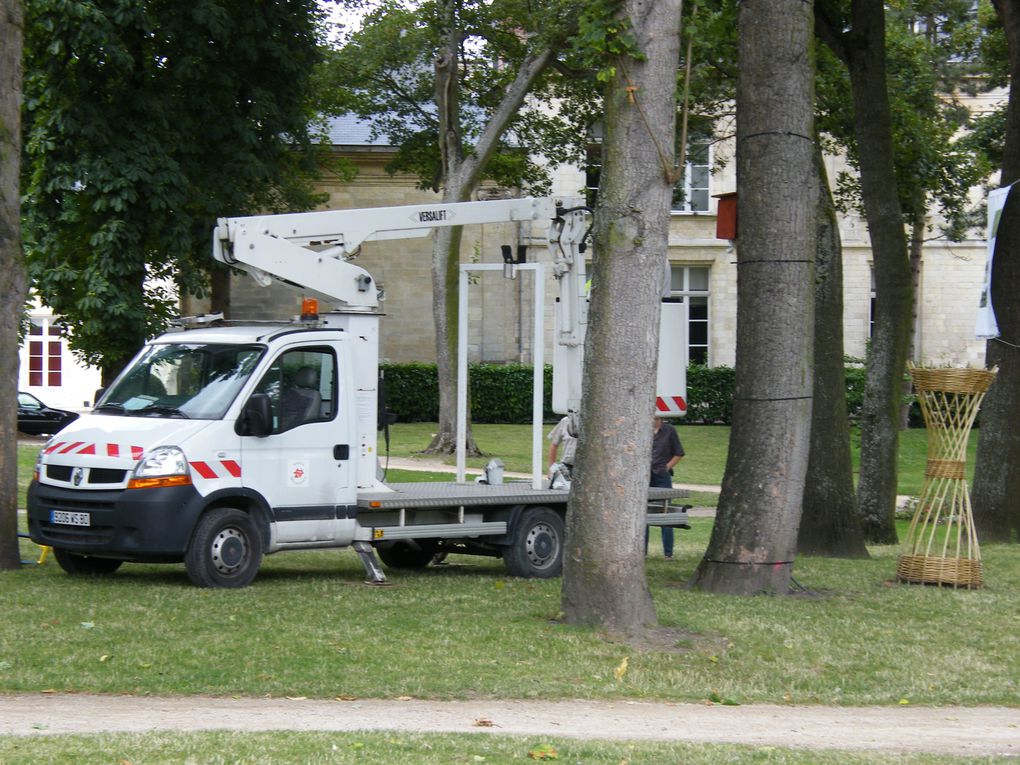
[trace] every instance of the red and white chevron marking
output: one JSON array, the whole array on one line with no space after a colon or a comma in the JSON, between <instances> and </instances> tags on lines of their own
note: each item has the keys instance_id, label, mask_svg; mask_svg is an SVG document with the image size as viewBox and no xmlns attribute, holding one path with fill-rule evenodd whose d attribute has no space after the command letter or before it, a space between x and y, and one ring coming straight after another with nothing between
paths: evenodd
<instances>
[{"instance_id":1,"label":"red and white chevron marking","mask_svg":"<svg viewBox=\"0 0 1020 765\"><path fill-rule=\"evenodd\" d=\"M129 457L133 460L139 460L145 451L141 446L110 443L103 444L83 442L82 441L70 442L65 441L53 443L44 450L44 454L93 455L113 457Z\"/></svg>"},{"instance_id":2,"label":"red and white chevron marking","mask_svg":"<svg viewBox=\"0 0 1020 765\"><path fill-rule=\"evenodd\" d=\"M679 415L683 413L687 410L687 405L685 399L681 396L667 396L665 397L657 397L656 402L656 409L662 416Z\"/></svg>"}]
</instances>

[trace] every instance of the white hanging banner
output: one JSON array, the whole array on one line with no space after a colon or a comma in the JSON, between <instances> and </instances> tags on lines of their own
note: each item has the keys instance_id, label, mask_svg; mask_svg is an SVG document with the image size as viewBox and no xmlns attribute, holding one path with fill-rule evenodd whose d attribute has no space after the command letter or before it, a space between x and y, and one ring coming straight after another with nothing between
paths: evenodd
<instances>
[{"instance_id":1,"label":"white hanging banner","mask_svg":"<svg viewBox=\"0 0 1020 765\"><path fill-rule=\"evenodd\" d=\"M984 281L980 298L975 331L976 338L986 340L996 338L1000 335L991 299L991 284L992 270L996 238L1002 212L1011 187L1007 186L990 192L988 198L987 255Z\"/></svg>"}]
</instances>

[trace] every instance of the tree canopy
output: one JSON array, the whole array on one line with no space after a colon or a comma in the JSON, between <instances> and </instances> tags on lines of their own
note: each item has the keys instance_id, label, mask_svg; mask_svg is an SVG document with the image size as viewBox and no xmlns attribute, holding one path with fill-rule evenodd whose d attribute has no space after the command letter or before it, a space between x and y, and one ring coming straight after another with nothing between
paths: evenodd
<instances>
[{"instance_id":1,"label":"tree canopy","mask_svg":"<svg viewBox=\"0 0 1020 765\"><path fill-rule=\"evenodd\" d=\"M582 67L576 52L567 44L568 33L577 27L578 4L563 0L530 4L511 0L458 2L453 20L449 19L444 0L426 0L411 6L401 0L383 0L365 14L362 27L329 54L319 75L319 87L327 113L351 113L370 121L375 135L384 137L399 150L388 169L417 175L421 188L440 192L444 181L439 148L440 113L436 105L434 59L447 46L450 21L456 25L460 132L465 152L472 150L528 55L543 47L554 49L558 62L533 84L527 102L515 113L482 175L500 185L538 194L549 192L548 163L571 161L578 164L583 158L591 125L599 119L599 110L591 108L596 95L593 73ZM574 75L569 88L561 76L565 71ZM547 108L554 98L561 108Z\"/></svg>"},{"instance_id":2,"label":"tree canopy","mask_svg":"<svg viewBox=\"0 0 1020 765\"><path fill-rule=\"evenodd\" d=\"M216 217L264 209L307 208L313 201L305 173L310 170L309 140L311 73L320 56L317 40L318 5L312 0L286 0L255 4L238 0L197 0L185 4L168 0L32 0L25 5L25 102L24 233L31 278L42 300L64 318L72 347L85 362L103 367L105 379L120 369L146 338L164 329L167 318L175 313L177 289L201 294L209 264L208 243Z\"/></svg>"}]
</instances>

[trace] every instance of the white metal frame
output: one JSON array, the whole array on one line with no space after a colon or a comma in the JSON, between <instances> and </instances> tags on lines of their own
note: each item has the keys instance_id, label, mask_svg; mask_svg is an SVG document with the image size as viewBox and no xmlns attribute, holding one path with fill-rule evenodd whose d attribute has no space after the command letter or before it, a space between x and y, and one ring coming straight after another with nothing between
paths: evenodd
<instances>
[{"instance_id":1,"label":"white metal frame","mask_svg":"<svg viewBox=\"0 0 1020 765\"><path fill-rule=\"evenodd\" d=\"M542 430L544 407L544 305L545 300L544 263L525 263L513 266L518 271L533 271L534 307L533 334L533 373L532 476L532 489L542 489ZM467 382L469 273L476 272L504 271L504 264L491 263L487 264L461 264L459 278L458 331L457 416L456 448L457 452L457 483L465 483L466 463Z\"/></svg>"}]
</instances>

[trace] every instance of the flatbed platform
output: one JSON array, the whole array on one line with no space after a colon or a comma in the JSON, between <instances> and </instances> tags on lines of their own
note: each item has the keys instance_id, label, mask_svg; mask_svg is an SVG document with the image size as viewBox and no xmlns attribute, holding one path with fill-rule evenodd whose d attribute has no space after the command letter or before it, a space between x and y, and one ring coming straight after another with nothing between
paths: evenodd
<instances>
[{"instance_id":1,"label":"flatbed platform","mask_svg":"<svg viewBox=\"0 0 1020 765\"><path fill-rule=\"evenodd\" d=\"M463 507L493 505L538 504L565 504L569 495L568 491L560 489L533 489L529 482L518 482L512 481L493 485L476 483L431 482L386 484L394 491L390 492L380 491L359 493L357 504L359 508L370 510L387 510L454 506ZM665 507L670 500L684 498L690 495L686 489L657 488L649 487L648 500Z\"/></svg>"}]
</instances>

